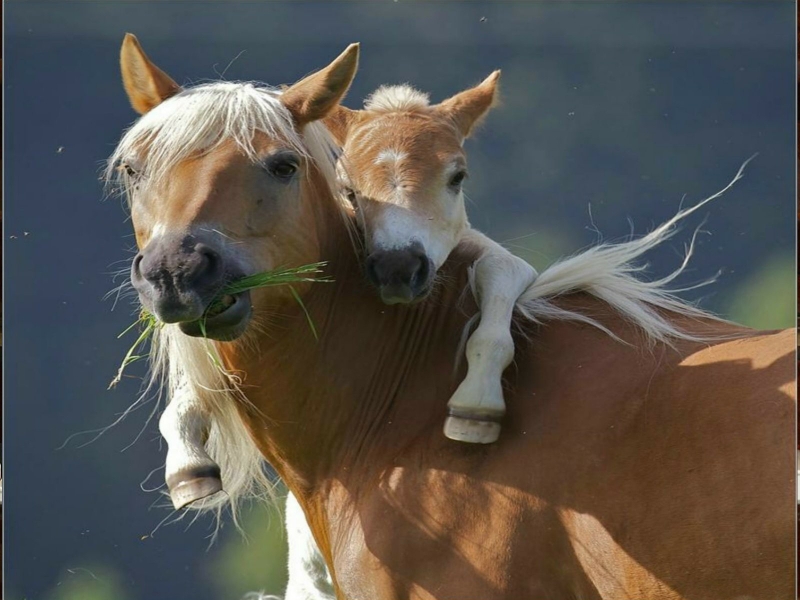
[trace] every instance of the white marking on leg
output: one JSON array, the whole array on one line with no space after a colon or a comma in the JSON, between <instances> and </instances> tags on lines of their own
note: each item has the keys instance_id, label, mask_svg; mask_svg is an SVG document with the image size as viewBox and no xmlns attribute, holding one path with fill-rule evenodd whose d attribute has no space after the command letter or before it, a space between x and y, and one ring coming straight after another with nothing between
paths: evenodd
<instances>
[{"instance_id":1,"label":"white marking on leg","mask_svg":"<svg viewBox=\"0 0 800 600\"><path fill-rule=\"evenodd\" d=\"M305 515L296 498L290 493L287 498L286 507L286 522L288 545L288 579L285 600L335 600L335 594L331 578L324 559L317 545L306 519Z\"/></svg>"},{"instance_id":2,"label":"white marking on leg","mask_svg":"<svg viewBox=\"0 0 800 600\"><path fill-rule=\"evenodd\" d=\"M536 276L535 270L527 263L476 231L470 230L464 237L484 250L473 266L473 289L481 311L479 325L467 342L466 353L468 364L468 373L448 403L450 413L458 417L495 422L506 413L502 391L502 373L514 358L514 345L510 330L514 307L519 297L533 282ZM449 432L446 426L447 437L480 443L487 443L495 440L500 427L492 427L493 433L481 431L476 427L474 431Z\"/></svg>"},{"instance_id":3,"label":"white marking on leg","mask_svg":"<svg viewBox=\"0 0 800 600\"><path fill-rule=\"evenodd\" d=\"M198 401L189 392L188 387L182 387L174 396L165 409L159 421L159 429L168 445L165 476L167 481L173 484L180 483L183 473L188 480L196 471L219 468L206 452L205 447L211 425L209 417Z\"/></svg>"}]
</instances>

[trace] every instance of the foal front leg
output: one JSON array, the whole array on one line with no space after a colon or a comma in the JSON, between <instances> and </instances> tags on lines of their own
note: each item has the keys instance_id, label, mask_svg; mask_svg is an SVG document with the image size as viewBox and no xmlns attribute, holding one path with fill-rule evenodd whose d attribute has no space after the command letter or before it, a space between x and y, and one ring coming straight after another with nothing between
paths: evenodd
<instances>
[{"instance_id":1,"label":"foal front leg","mask_svg":"<svg viewBox=\"0 0 800 600\"><path fill-rule=\"evenodd\" d=\"M514 358L514 344L510 329L514 307L519 297L535 279L537 274L531 265L513 255L501 246L478 232L470 230L465 240L478 245L484 250L479 259L473 264L475 293L480 309L480 323L466 343L467 374L448 403L448 416L443 431L448 438L463 442L487 444L497 441L501 430L501 420L506 411L502 388L502 373Z\"/></svg>"},{"instance_id":2,"label":"foal front leg","mask_svg":"<svg viewBox=\"0 0 800 600\"><path fill-rule=\"evenodd\" d=\"M220 467L206 454L205 447L211 425L209 416L187 387L182 387L167 405L159 421L159 428L168 445L165 476L171 499L176 510L180 509L196 501L212 495L222 490Z\"/></svg>"}]
</instances>

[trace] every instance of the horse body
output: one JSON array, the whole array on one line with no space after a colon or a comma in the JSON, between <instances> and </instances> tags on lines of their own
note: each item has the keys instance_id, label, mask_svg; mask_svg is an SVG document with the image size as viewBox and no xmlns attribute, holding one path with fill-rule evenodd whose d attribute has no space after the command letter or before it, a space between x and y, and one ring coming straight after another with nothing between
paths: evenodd
<instances>
[{"instance_id":1,"label":"horse body","mask_svg":"<svg viewBox=\"0 0 800 600\"><path fill-rule=\"evenodd\" d=\"M264 416L242 408L242 415L260 448L298 497L343 598L680 598L791 598L793 477L792 448L793 332L764 334L721 323L694 323L703 334L735 334L737 339L707 347L696 343L642 350L640 334L597 300L584 295L565 298L561 304L591 314L632 346L622 345L591 326L561 323L537 327L517 339L516 365L506 372L508 415L502 438L490 448L453 443L441 436L442 399L450 396L461 375L452 371L453 349L474 306L465 298L463 310L455 310L471 258L466 250L445 266L448 283L430 303L391 311L358 287L358 269L335 270L336 288L315 286L306 303L324 333L318 345L289 312L255 351L225 347L229 368L246 373L243 389Z\"/></svg>"},{"instance_id":2,"label":"horse body","mask_svg":"<svg viewBox=\"0 0 800 600\"><path fill-rule=\"evenodd\" d=\"M332 152L311 143L325 134L314 122L333 111L355 72L355 51L351 48L329 67L274 96L239 88L263 113L263 128L244 127L235 144L224 135L195 157L173 152L169 177L157 178L159 161L144 169L131 205L142 265L161 265L136 287L145 306L197 315L215 297L208 280L231 269L260 270L326 260L335 283L297 287L320 336L316 341L292 295L275 289L258 289L206 323L212 341L200 339L196 321L189 319L163 328L156 339L156 372L167 370L171 391L186 383L213 420L208 445L218 451L224 478L258 473L249 442L275 467L298 500L330 570L338 596L352 600L574 598L761 598L772 600L792 597L794 560L794 333L762 334L713 319L671 298L662 287L672 279L639 283L630 262L668 236L669 227L699 204L639 240L591 249L545 270L521 300L515 364L504 372L508 411L501 440L490 446L456 443L440 433L446 404L465 371L452 369L464 331L478 307L467 292L476 249L465 242L450 256L430 297L417 305L386 307L366 283L344 214L333 193ZM147 132L148 149L126 136L115 155L118 160L158 146L158 133ZM225 378L208 358L208 344L214 344L227 369L241 382ZM180 265L169 261L177 249L189 255Z\"/></svg>"}]
</instances>

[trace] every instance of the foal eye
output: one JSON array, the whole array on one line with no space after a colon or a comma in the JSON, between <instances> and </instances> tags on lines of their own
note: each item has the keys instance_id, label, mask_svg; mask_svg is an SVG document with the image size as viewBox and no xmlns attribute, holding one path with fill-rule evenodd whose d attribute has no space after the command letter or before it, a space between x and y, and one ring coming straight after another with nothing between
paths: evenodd
<instances>
[{"instance_id":1,"label":"foal eye","mask_svg":"<svg viewBox=\"0 0 800 600\"><path fill-rule=\"evenodd\" d=\"M357 208L357 197L355 192L352 188L346 187L343 190L345 194L347 199L351 204L355 208Z\"/></svg>"},{"instance_id":2,"label":"foal eye","mask_svg":"<svg viewBox=\"0 0 800 600\"><path fill-rule=\"evenodd\" d=\"M268 167L269 172L275 177L280 180L287 181L296 173L298 168L297 165L289 161L277 161Z\"/></svg>"},{"instance_id":3,"label":"foal eye","mask_svg":"<svg viewBox=\"0 0 800 600\"><path fill-rule=\"evenodd\" d=\"M466 179L467 175L466 171L462 170L453 174L449 180L448 185L453 188L459 188L462 184L465 179Z\"/></svg>"}]
</instances>

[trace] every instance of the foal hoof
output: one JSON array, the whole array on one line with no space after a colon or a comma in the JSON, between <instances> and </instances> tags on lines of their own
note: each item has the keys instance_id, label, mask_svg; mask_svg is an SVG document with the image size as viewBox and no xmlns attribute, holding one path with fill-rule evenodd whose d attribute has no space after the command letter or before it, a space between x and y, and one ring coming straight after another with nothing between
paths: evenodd
<instances>
[{"instance_id":1,"label":"foal hoof","mask_svg":"<svg viewBox=\"0 0 800 600\"><path fill-rule=\"evenodd\" d=\"M191 472L179 472L168 478L167 483L171 500L175 509L179 510L194 502L211 496L223 490L219 468L208 468Z\"/></svg>"},{"instance_id":2,"label":"foal hoof","mask_svg":"<svg viewBox=\"0 0 800 600\"><path fill-rule=\"evenodd\" d=\"M489 416L468 416L455 414L451 413L447 418L444 425L444 433L446 437L452 440L477 444L489 444L498 440L501 431L500 416L495 417Z\"/></svg>"}]
</instances>

